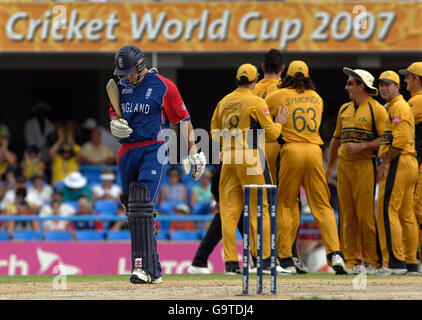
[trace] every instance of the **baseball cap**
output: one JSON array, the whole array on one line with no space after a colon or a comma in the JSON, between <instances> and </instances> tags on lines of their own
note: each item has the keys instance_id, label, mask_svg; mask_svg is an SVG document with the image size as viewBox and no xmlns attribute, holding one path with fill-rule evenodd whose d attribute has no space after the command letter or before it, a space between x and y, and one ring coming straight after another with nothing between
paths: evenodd
<instances>
[{"instance_id":1,"label":"baseball cap","mask_svg":"<svg viewBox=\"0 0 422 320\"><path fill-rule=\"evenodd\" d=\"M111 169L107 168L103 170L100 176L100 179L103 180L110 181L114 181L116 177L114 171Z\"/></svg>"},{"instance_id":2,"label":"baseball cap","mask_svg":"<svg viewBox=\"0 0 422 320\"><path fill-rule=\"evenodd\" d=\"M240 66L237 71L236 78L237 80L241 80L241 77L244 76L251 82L257 79L259 75L258 72L257 68L251 64L247 63Z\"/></svg>"},{"instance_id":3,"label":"baseball cap","mask_svg":"<svg viewBox=\"0 0 422 320\"><path fill-rule=\"evenodd\" d=\"M414 74L412 75L422 76L422 62L414 62L406 69L400 69L398 72L403 75Z\"/></svg>"},{"instance_id":4,"label":"baseball cap","mask_svg":"<svg viewBox=\"0 0 422 320\"><path fill-rule=\"evenodd\" d=\"M391 83L400 84L400 79L399 75L396 72L389 70L382 72L381 75L379 77L379 81L383 81L387 83Z\"/></svg>"},{"instance_id":5,"label":"baseball cap","mask_svg":"<svg viewBox=\"0 0 422 320\"><path fill-rule=\"evenodd\" d=\"M294 60L296 61L292 61L289 66L287 72L288 75L293 77L297 74L295 73L301 73L303 74L305 78L309 77L309 71L308 67L304 61L298 60Z\"/></svg>"},{"instance_id":6,"label":"baseball cap","mask_svg":"<svg viewBox=\"0 0 422 320\"><path fill-rule=\"evenodd\" d=\"M374 80L374 76L373 78L372 74L365 70L359 69L353 69L345 67L344 66L343 71L347 76L350 76L363 82L370 90L370 94L375 96L378 95L378 90L377 88L373 86Z\"/></svg>"}]
</instances>

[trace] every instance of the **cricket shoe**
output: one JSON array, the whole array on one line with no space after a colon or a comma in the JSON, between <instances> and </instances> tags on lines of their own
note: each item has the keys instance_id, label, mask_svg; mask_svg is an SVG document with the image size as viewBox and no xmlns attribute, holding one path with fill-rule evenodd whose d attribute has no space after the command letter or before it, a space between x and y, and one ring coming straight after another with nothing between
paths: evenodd
<instances>
[{"instance_id":1,"label":"cricket shoe","mask_svg":"<svg viewBox=\"0 0 422 320\"><path fill-rule=\"evenodd\" d=\"M291 275L296 273L296 269L294 267L290 267L284 268L279 265L278 264L276 268L277 274L282 275ZM294 273L293 273L291 268L294 268Z\"/></svg>"},{"instance_id":2,"label":"cricket shoe","mask_svg":"<svg viewBox=\"0 0 422 320\"><path fill-rule=\"evenodd\" d=\"M130 282L134 284L138 284L151 283L152 281L151 276L145 272L142 268L136 268L131 272Z\"/></svg>"},{"instance_id":3,"label":"cricket shoe","mask_svg":"<svg viewBox=\"0 0 422 320\"><path fill-rule=\"evenodd\" d=\"M292 275L296 275L297 273L297 271L295 267L293 266L286 267L282 267L280 266L284 271L286 273L279 273L281 274Z\"/></svg>"},{"instance_id":4,"label":"cricket shoe","mask_svg":"<svg viewBox=\"0 0 422 320\"><path fill-rule=\"evenodd\" d=\"M225 274L228 275L234 275L241 274L240 267L238 262L225 262Z\"/></svg>"},{"instance_id":5,"label":"cricket shoe","mask_svg":"<svg viewBox=\"0 0 422 320\"><path fill-rule=\"evenodd\" d=\"M363 265L355 265L354 268L348 273L352 273L353 275L357 275L361 273L364 273L369 275L373 275L377 269L374 265L366 263Z\"/></svg>"},{"instance_id":6,"label":"cricket shoe","mask_svg":"<svg viewBox=\"0 0 422 320\"><path fill-rule=\"evenodd\" d=\"M249 273L254 274L258 273L257 272L257 267L249 267Z\"/></svg>"},{"instance_id":7,"label":"cricket shoe","mask_svg":"<svg viewBox=\"0 0 422 320\"><path fill-rule=\"evenodd\" d=\"M347 268L345 264L344 259L338 254L333 254L332 258L331 259L332 267L337 275L342 274L348 274Z\"/></svg>"},{"instance_id":8,"label":"cricket shoe","mask_svg":"<svg viewBox=\"0 0 422 320\"><path fill-rule=\"evenodd\" d=\"M406 276L407 275L418 275L420 274L419 269L419 265L417 264L406 264L407 270Z\"/></svg>"},{"instance_id":9,"label":"cricket shoe","mask_svg":"<svg viewBox=\"0 0 422 320\"><path fill-rule=\"evenodd\" d=\"M190 274L209 274L211 273L208 268L204 267L200 267L192 265L190 265L187 271Z\"/></svg>"},{"instance_id":10,"label":"cricket shoe","mask_svg":"<svg viewBox=\"0 0 422 320\"><path fill-rule=\"evenodd\" d=\"M154 284L159 284L163 283L163 281L162 277L159 277L153 280L152 281L151 283Z\"/></svg>"},{"instance_id":11,"label":"cricket shoe","mask_svg":"<svg viewBox=\"0 0 422 320\"><path fill-rule=\"evenodd\" d=\"M407 273L407 269L404 268L402 269L382 267L382 268L377 269L374 273L374 275L380 276L399 275L403 275Z\"/></svg>"},{"instance_id":12,"label":"cricket shoe","mask_svg":"<svg viewBox=\"0 0 422 320\"><path fill-rule=\"evenodd\" d=\"M276 274L285 275L291 275L292 273L288 270L287 270L279 265L277 265L276 268ZM263 274L271 275L272 272L271 267L266 267L264 266L263 270ZM256 269L255 267L255 272L253 273L256 273Z\"/></svg>"},{"instance_id":13,"label":"cricket shoe","mask_svg":"<svg viewBox=\"0 0 422 320\"><path fill-rule=\"evenodd\" d=\"M287 268L282 268L281 266L277 265L276 268L276 273L279 274L289 275L293 274L289 271L285 269ZM263 268L263 274L271 275L271 268ZM249 268L249 273L252 274L257 274L257 268L255 267L251 268Z\"/></svg>"},{"instance_id":14,"label":"cricket shoe","mask_svg":"<svg viewBox=\"0 0 422 320\"><path fill-rule=\"evenodd\" d=\"M365 263L365 269L367 274L370 275L374 275L374 273L375 273L377 269L374 265L367 263Z\"/></svg>"},{"instance_id":15,"label":"cricket shoe","mask_svg":"<svg viewBox=\"0 0 422 320\"><path fill-rule=\"evenodd\" d=\"M304 274L309 273L309 269L306 266L302 260L297 257L293 257L293 262L297 273L300 274Z\"/></svg>"}]
</instances>

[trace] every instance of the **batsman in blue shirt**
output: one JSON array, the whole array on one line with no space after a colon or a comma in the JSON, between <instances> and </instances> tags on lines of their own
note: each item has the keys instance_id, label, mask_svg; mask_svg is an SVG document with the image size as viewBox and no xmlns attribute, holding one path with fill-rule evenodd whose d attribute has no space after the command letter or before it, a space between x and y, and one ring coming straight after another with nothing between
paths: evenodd
<instances>
[{"instance_id":1,"label":"batsman in blue shirt","mask_svg":"<svg viewBox=\"0 0 422 320\"><path fill-rule=\"evenodd\" d=\"M192 171L193 180L198 180L203 174L206 163L206 157L202 152L198 153L194 141L187 138L194 134L188 111L175 84L170 80L158 74L156 69L147 70L142 51L135 46L129 45L121 48L115 55L115 67L114 74L120 79L117 85L120 95L120 106L123 117L119 119L111 105L109 112L111 133L118 138L122 145L117 154L117 164L120 174L123 192L121 200L126 209L131 237L132 270L130 279L131 283L162 283L161 268L158 257L156 240L154 233L154 206L167 161L167 154L159 151L165 142L163 135L163 130L168 128L170 122L175 125L186 122L188 130L185 139L188 143L189 156L182 160L182 166L186 175Z\"/></svg>"}]
</instances>

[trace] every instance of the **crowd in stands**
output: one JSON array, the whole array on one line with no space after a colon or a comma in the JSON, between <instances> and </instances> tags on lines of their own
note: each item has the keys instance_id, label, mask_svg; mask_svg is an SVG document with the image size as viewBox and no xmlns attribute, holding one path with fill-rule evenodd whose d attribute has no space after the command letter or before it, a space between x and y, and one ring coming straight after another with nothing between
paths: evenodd
<instances>
[{"instance_id":1,"label":"crowd in stands","mask_svg":"<svg viewBox=\"0 0 422 320\"><path fill-rule=\"evenodd\" d=\"M120 145L117 140L104 128L91 118L85 120L80 128L72 120L65 124L53 123L47 116L48 106L40 101L32 109L32 116L26 121L24 132L26 147L21 160L9 147L10 129L4 124L0 124L0 216L38 216L42 217L55 216L63 217L95 215L107 215L124 216L125 212L120 203L120 195L122 191L120 186L115 156ZM210 179L213 171L207 170L201 180L195 183L189 175L182 181L181 169L177 165L168 167L167 175L162 184L162 189L156 200L159 214L166 215L205 215L211 213L213 197L211 193ZM9 232L11 240L16 231L63 231L96 230L108 231L129 230L125 220L113 221L92 221L44 220L41 227L38 220L18 221L0 221L0 232ZM159 226L165 236L172 230L202 231L207 224L190 221L169 221ZM81 129L85 131L86 140L76 136Z\"/></svg>"},{"instance_id":2,"label":"crowd in stands","mask_svg":"<svg viewBox=\"0 0 422 320\"><path fill-rule=\"evenodd\" d=\"M76 137L78 130L77 125L70 121L64 125L59 123L55 124L46 117L48 106L41 102L33 106L33 116L25 123L25 137L26 147L22 159L18 159L16 153L9 149L10 130L6 125L0 123L0 216L38 216L42 217L55 216L63 217L95 215L104 215L125 216L125 212L120 203L121 190L115 159L120 144L108 131L91 118L85 120L81 127L85 132L85 140ZM190 215L194 216L213 214L219 210L211 192L212 167L208 167L199 181L193 181L190 175L183 175L178 165L169 166L156 201L156 205L160 215ZM87 221L45 220L42 225L42 232L91 230L114 231L124 230L128 232L126 220L112 221ZM161 221L158 226L160 230L159 240L172 239L171 235L181 231L191 232L194 239L199 239L207 229L208 221ZM8 232L12 240L15 231L40 231L41 227L38 221L11 221L0 221L0 232ZM302 195L302 213L307 214L306 195ZM301 224L303 229L313 228L312 221ZM334 195L336 180L332 179L330 186ZM336 198L332 197L332 205L336 209ZM307 238L317 239L318 234Z\"/></svg>"}]
</instances>

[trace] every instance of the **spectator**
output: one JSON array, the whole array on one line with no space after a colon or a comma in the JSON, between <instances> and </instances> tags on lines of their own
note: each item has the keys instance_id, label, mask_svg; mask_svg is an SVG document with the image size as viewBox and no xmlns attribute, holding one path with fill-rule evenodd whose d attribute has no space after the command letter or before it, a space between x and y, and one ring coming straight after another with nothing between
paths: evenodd
<instances>
[{"instance_id":1,"label":"spectator","mask_svg":"<svg viewBox=\"0 0 422 320\"><path fill-rule=\"evenodd\" d=\"M79 155L80 157L80 162L84 164L95 165L105 165L115 163L115 155L113 151L110 147L105 144L101 143L101 132L99 128L96 128L91 131L90 140L82 145L81 151Z\"/></svg>"},{"instance_id":2,"label":"spectator","mask_svg":"<svg viewBox=\"0 0 422 320\"><path fill-rule=\"evenodd\" d=\"M43 207L40 212L39 216L45 217L50 216L62 216L60 217L69 216L75 214L75 210L70 206L71 210L68 209L66 204L61 203L61 201L56 199L52 201L50 205ZM43 225L44 231L63 231L68 230L70 225L69 221L63 220L46 220Z\"/></svg>"},{"instance_id":3,"label":"spectator","mask_svg":"<svg viewBox=\"0 0 422 320\"><path fill-rule=\"evenodd\" d=\"M46 174L48 173L51 177L51 170L52 160L50 155L50 151L53 145L57 142L58 138L58 133L57 131L53 131L47 135L47 140L46 144L43 148L39 149L40 159L46 166Z\"/></svg>"},{"instance_id":4,"label":"spectator","mask_svg":"<svg viewBox=\"0 0 422 320\"><path fill-rule=\"evenodd\" d=\"M122 230L128 230L129 228L126 220L118 220L120 221L116 221L110 226L109 230L115 231ZM125 216L126 214L122 204L120 204L117 209L117 215L120 216Z\"/></svg>"},{"instance_id":5,"label":"spectator","mask_svg":"<svg viewBox=\"0 0 422 320\"><path fill-rule=\"evenodd\" d=\"M196 230L196 227L193 221L172 221L170 225L170 230ZM173 210L176 215L189 215L190 213L190 209L188 205L180 203L175 208L174 206Z\"/></svg>"},{"instance_id":6,"label":"spectator","mask_svg":"<svg viewBox=\"0 0 422 320\"><path fill-rule=\"evenodd\" d=\"M16 176L17 168L13 166L10 166L6 171L6 173L2 176L5 186L5 192L9 190L16 189L17 182L16 180Z\"/></svg>"},{"instance_id":7,"label":"spectator","mask_svg":"<svg viewBox=\"0 0 422 320\"><path fill-rule=\"evenodd\" d=\"M116 176L113 170L109 168L105 168L102 172L100 179L102 180L102 184L94 186L92 190L93 194L94 200L115 200L120 201L120 195L122 192L121 188L118 184L114 184L113 181L115 180Z\"/></svg>"},{"instance_id":8,"label":"spectator","mask_svg":"<svg viewBox=\"0 0 422 320\"><path fill-rule=\"evenodd\" d=\"M213 201L213 196L211 192L211 179L213 175L210 170L206 170L200 180L200 184L193 187L191 194L191 206L193 209L193 215L200 214L210 214L210 206L212 199Z\"/></svg>"},{"instance_id":9,"label":"spectator","mask_svg":"<svg viewBox=\"0 0 422 320\"><path fill-rule=\"evenodd\" d=\"M7 190L5 194L2 202L0 206L3 211L9 203L15 203L16 199L16 191L19 189L25 189L25 193L26 192L27 182L24 176L22 175L17 175L15 179L16 183L14 188Z\"/></svg>"},{"instance_id":10,"label":"spectator","mask_svg":"<svg viewBox=\"0 0 422 320\"><path fill-rule=\"evenodd\" d=\"M5 214L11 216L27 216L34 215L30 208L28 204L25 200L27 193L25 188L17 188L15 196L15 201L7 203L5 210ZM26 231L39 231L39 225L38 221L33 221L29 220L27 221L8 221L2 225L2 230L7 230L12 234L13 230Z\"/></svg>"},{"instance_id":11,"label":"spectator","mask_svg":"<svg viewBox=\"0 0 422 320\"><path fill-rule=\"evenodd\" d=\"M83 216L98 215L93 211L94 207L93 202L89 199L85 197L81 197L78 202L78 209L76 215L77 216ZM103 229L103 225L101 221L95 221L91 220L93 221L75 221L73 224L74 229L79 230L101 230Z\"/></svg>"},{"instance_id":12,"label":"spectator","mask_svg":"<svg viewBox=\"0 0 422 320\"><path fill-rule=\"evenodd\" d=\"M30 187L28 189L27 201L32 204L32 207L35 212L39 212L44 203L48 202L48 203L52 201L53 189L51 186L45 183L45 176L41 173L36 173L32 178L33 185Z\"/></svg>"},{"instance_id":13,"label":"spectator","mask_svg":"<svg viewBox=\"0 0 422 320\"><path fill-rule=\"evenodd\" d=\"M66 203L63 203L63 195L61 190L59 189L55 189L52 196L52 201L51 203L55 202L59 202L60 206L59 210L60 212L60 216L70 216L75 214L76 212L75 208L71 205ZM44 205L41 209L39 215L42 216L48 216L53 214L53 213L51 205Z\"/></svg>"},{"instance_id":14,"label":"spectator","mask_svg":"<svg viewBox=\"0 0 422 320\"><path fill-rule=\"evenodd\" d=\"M54 185L56 182L61 181L72 172L79 170L78 154L80 150L80 146L75 143L72 135L67 132L62 128L58 130L58 138L57 140L50 149L50 156L52 163L52 184Z\"/></svg>"},{"instance_id":15,"label":"spectator","mask_svg":"<svg viewBox=\"0 0 422 320\"><path fill-rule=\"evenodd\" d=\"M26 178L26 179L31 180L34 175L39 174L43 174L45 171L45 163L41 161L41 157L38 148L34 145L30 145L27 149L24 156L24 159L21 164L21 168L22 172Z\"/></svg>"},{"instance_id":16,"label":"spectator","mask_svg":"<svg viewBox=\"0 0 422 320\"><path fill-rule=\"evenodd\" d=\"M62 190L63 196L63 201L77 201L81 196L86 197L91 200L94 200L90 189L87 183L87 178L82 175L79 171L73 172L64 179L64 186Z\"/></svg>"},{"instance_id":17,"label":"spectator","mask_svg":"<svg viewBox=\"0 0 422 320\"><path fill-rule=\"evenodd\" d=\"M109 129L105 129L104 127L100 126L98 126L98 124L96 120L92 118L86 118L82 125L82 129L90 132L94 129L97 128L100 130L101 134L101 143L106 145L112 148L114 156L116 153L117 155L118 150L120 149L121 145L116 137L115 137L110 133Z\"/></svg>"},{"instance_id":18,"label":"spectator","mask_svg":"<svg viewBox=\"0 0 422 320\"><path fill-rule=\"evenodd\" d=\"M26 146L36 146L38 150L44 148L47 144L47 137L50 133L55 131L55 125L48 118L48 114L51 108L48 105L41 101L40 101L30 109L31 113L30 118L26 121L24 130L25 136L25 140Z\"/></svg>"},{"instance_id":19,"label":"spectator","mask_svg":"<svg viewBox=\"0 0 422 320\"><path fill-rule=\"evenodd\" d=\"M177 166L173 166L168 170L167 174L169 178L169 184L165 184L162 188L160 196L160 203L167 201L183 202L187 202L187 190L185 186L181 182L181 174L180 170Z\"/></svg>"},{"instance_id":20,"label":"spectator","mask_svg":"<svg viewBox=\"0 0 422 320\"><path fill-rule=\"evenodd\" d=\"M17 157L13 152L9 150L9 137L8 130L5 129L1 127L0 128L3 133L3 134L0 138L0 177L4 175L9 167L16 166L17 162Z\"/></svg>"}]
</instances>

